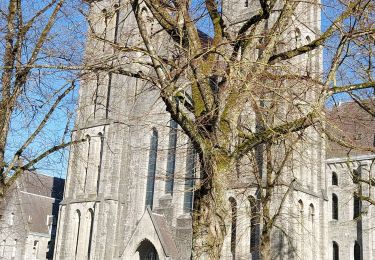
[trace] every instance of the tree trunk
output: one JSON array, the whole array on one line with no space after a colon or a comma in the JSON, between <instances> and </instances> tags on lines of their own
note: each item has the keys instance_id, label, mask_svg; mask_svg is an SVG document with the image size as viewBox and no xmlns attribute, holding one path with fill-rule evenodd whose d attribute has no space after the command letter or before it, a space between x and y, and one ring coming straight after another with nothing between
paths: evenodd
<instances>
[{"instance_id":1,"label":"tree trunk","mask_svg":"<svg viewBox=\"0 0 375 260\"><path fill-rule=\"evenodd\" d=\"M261 259L264 260L271 260L271 230L267 227L263 226L262 230L261 239L260 251Z\"/></svg>"},{"instance_id":2,"label":"tree trunk","mask_svg":"<svg viewBox=\"0 0 375 260\"><path fill-rule=\"evenodd\" d=\"M266 155L264 159L266 160L266 186L264 191L266 196L262 196L261 200L262 214L262 226L260 250L261 260L271 260L272 257L271 252L271 233L273 226L270 209L271 205L271 201L273 190L272 184L273 178L272 147L271 143L267 143L265 147L265 151Z\"/></svg>"},{"instance_id":3,"label":"tree trunk","mask_svg":"<svg viewBox=\"0 0 375 260\"><path fill-rule=\"evenodd\" d=\"M222 251L225 235L226 237L226 225L225 221L228 213L229 212L225 194L227 187L227 180L230 167L230 163L221 156L211 156L205 159L201 171L203 171L201 185L195 193L194 201L193 222L193 235L192 258L194 260L200 259L215 260L221 259L220 258Z\"/></svg>"},{"instance_id":4,"label":"tree trunk","mask_svg":"<svg viewBox=\"0 0 375 260\"><path fill-rule=\"evenodd\" d=\"M0 197L2 197L2 190L5 179L5 176L3 176L5 165L4 160L5 148L8 134L9 126L10 115L11 89L11 78L15 61L15 53L13 48L14 42L15 31L15 27L16 1L10 1L8 8L9 13L7 17L7 30L5 38L6 43L5 46L5 50L3 56L3 63L5 68L2 74L1 81L0 111Z\"/></svg>"}]
</instances>

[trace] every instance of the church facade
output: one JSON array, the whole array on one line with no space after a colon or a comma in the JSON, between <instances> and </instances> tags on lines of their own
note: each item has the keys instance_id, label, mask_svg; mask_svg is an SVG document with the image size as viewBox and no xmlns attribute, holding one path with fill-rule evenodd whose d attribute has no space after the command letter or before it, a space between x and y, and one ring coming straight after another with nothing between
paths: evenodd
<instances>
[{"instance_id":1,"label":"church facade","mask_svg":"<svg viewBox=\"0 0 375 260\"><path fill-rule=\"evenodd\" d=\"M140 80L109 72L99 72L84 79L81 85L76 126L71 138L87 140L71 148L64 198L60 205L58 227L54 259L189 259L191 254L193 201L195 180L199 178L199 168L194 150L188 139L166 111L157 91ZM298 144L296 151L298 158L292 163L294 182L292 190L286 198L272 240L273 259L338 259L335 241L330 232L335 232L331 222L332 214L331 187L328 187L328 178L325 163L325 143L320 134L313 129L308 129L306 139L303 144ZM226 195L231 214L228 220L228 229L223 248L222 259L259 259L259 243L260 227L254 211L257 207L257 189L248 185L250 176L245 173L231 186ZM90 1L90 26L110 41L117 42L126 37L130 42L137 33L129 30L132 19L124 19L132 13L126 8L121 8L121 1ZM320 30L320 13L315 5L304 4L297 10L302 14L295 21L296 26L292 32L297 41L309 42ZM230 23L239 22L252 14L245 0L228 0L223 2L223 14ZM110 57L115 53L106 42L90 38L87 43L86 57ZM299 57L295 59L296 64L309 63L310 68L318 74L322 69L322 56L318 49L313 57ZM275 208L280 203L281 197L275 196ZM168 44L166 40L160 39L160 45ZM286 190L279 190L280 194L284 194ZM107 12L114 15L106 17ZM343 257L339 259L358 259Z\"/></svg>"}]
</instances>

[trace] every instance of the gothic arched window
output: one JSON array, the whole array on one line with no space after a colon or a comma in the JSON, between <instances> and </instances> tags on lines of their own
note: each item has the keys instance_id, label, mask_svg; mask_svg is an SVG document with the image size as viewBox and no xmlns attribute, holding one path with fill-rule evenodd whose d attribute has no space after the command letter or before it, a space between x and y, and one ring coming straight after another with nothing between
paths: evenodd
<instances>
[{"instance_id":1,"label":"gothic arched window","mask_svg":"<svg viewBox=\"0 0 375 260\"><path fill-rule=\"evenodd\" d=\"M301 249L304 248L304 243L305 243L304 239L305 227L306 229L304 222L304 205L302 200L300 199L298 202L298 206L299 210L298 215L299 213L299 233L301 237L300 242L300 247Z\"/></svg>"},{"instance_id":2,"label":"gothic arched window","mask_svg":"<svg viewBox=\"0 0 375 260\"><path fill-rule=\"evenodd\" d=\"M156 170L157 152L158 146L158 133L157 131L154 127L152 130L152 134L150 142L149 160L148 167L148 171L146 187L146 197L145 206L148 207L148 206L152 209L153 205L154 191L155 180Z\"/></svg>"},{"instance_id":3,"label":"gothic arched window","mask_svg":"<svg viewBox=\"0 0 375 260\"><path fill-rule=\"evenodd\" d=\"M231 246L230 246L233 259L235 259L236 255L236 245L237 227L237 204L236 200L232 197L230 197L229 200L231 207Z\"/></svg>"},{"instance_id":4,"label":"gothic arched window","mask_svg":"<svg viewBox=\"0 0 375 260\"><path fill-rule=\"evenodd\" d=\"M76 210L75 215L75 228L76 228L75 232L76 236L75 235L76 240L75 247L75 256L77 256L79 243L80 233L81 216L81 214L79 210Z\"/></svg>"},{"instance_id":5,"label":"gothic arched window","mask_svg":"<svg viewBox=\"0 0 375 260\"><path fill-rule=\"evenodd\" d=\"M359 217L361 212L361 202L359 198L354 193L353 200L353 218L355 219Z\"/></svg>"},{"instance_id":6,"label":"gothic arched window","mask_svg":"<svg viewBox=\"0 0 375 260\"><path fill-rule=\"evenodd\" d=\"M337 243L338 242L333 241L332 247L333 253L333 258L331 259L335 260L339 260L339 247Z\"/></svg>"},{"instance_id":7,"label":"gothic arched window","mask_svg":"<svg viewBox=\"0 0 375 260\"><path fill-rule=\"evenodd\" d=\"M296 28L295 31L295 41L296 47L299 47L301 44L301 32L299 28Z\"/></svg>"},{"instance_id":8,"label":"gothic arched window","mask_svg":"<svg viewBox=\"0 0 375 260\"><path fill-rule=\"evenodd\" d=\"M360 172L357 170L353 170L353 183L358 183L360 179Z\"/></svg>"},{"instance_id":9,"label":"gothic arched window","mask_svg":"<svg viewBox=\"0 0 375 260\"><path fill-rule=\"evenodd\" d=\"M332 219L338 220L338 199L337 195L333 193L332 196Z\"/></svg>"},{"instance_id":10,"label":"gothic arched window","mask_svg":"<svg viewBox=\"0 0 375 260\"><path fill-rule=\"evenodd\" d=\"M311 203L309 207L309 219L312 230L311 232L314 232L313 228L314 223L315 209L313 204Z\"/></svg>"},{"instance_id":11,"label":"gothic arched window","mask_svg":"<svg viewBox=\"0 0 375 260\"><path fill-rule=\"evenodd\" d=\"M83 192L86 192L88 187L88 183L87 183L90 176L88 176L89 172L90 158L91 142L91 138L90 135L86 135L86 143L87 141L86 150L86 161L85 170L84 181Z\"/></svg>"},{"instance_id":12,"label":"gothic arched window","mask_svg":"<svg viewBox=\"0 0 375 260\"><path fill-rule=\"evenodd\" d=\"M18 245L18 240L16 239L14 239L12 250L11 259L15 259Z\"/></svg>"},{"instance_id":13,"label":"gothic arched window","mask_svg":"<svg viewBox=\"0 0 375 260\"><path fill-rule=\"evenodd\" d=\"M337 173L336 172L332 172L332 185L333 185L337 186L338 184L338 180Z\"/></svg>"},{"instance_id":14,"label":"gothic arched window","mask_svg":"<svg viewBox=\"0 0 375 260\"><path fill-rule=\"evenodd\" d=\"M188 146L187 150L186 169L185 181L184 196L184 212L186 213L190 213L192 209L193 203L193 187L194 183L195 167L195 160L196 154L192 144L190 143Z\"/></svg>"},{"instance_id":15,"label":"gothic arched window","mask_svg":"<svg viewBox=\"0 0 375 260\"><path fill-rule=\"evenodd\" d=\"M304 207L303 201L301 199L298 201L299 213L301 215L303 215Z\"/></svg>"},{"instance_id":16,"label":"gothic arched window","mask_svg":"<svg viewBox=\"0 0 375 260\"><path fill-rule=\"evenodd\" d=\"M308 220L308 243L311 245L310 250L311 250L310 253L313 259L317 258L316 257L316 249L314 241L316 236L315 225L315 208L313 204L311 203L309 206L309 210L308 215L309 213Z\"/></svg>"},{"instance_id":17,"label":"gothic arched window","mask_svg":"<svg viewBox=\"0 0 375 260\"><path fill-rule=\"evenodd\" d=\"M309 51L307 54L308 58L307 56L306 70L308 76L309 75L311 74L312 66L312 51ZM310 44L311 42L311 38L308 36L306 36L306 40L307 44Z\"/></svg>"},{"instance_id":18,"label":"gothic arched window","mask_svg":"<svg viewBox=\"0 0 375 260\"><path fill-rule=\"evenodd\" d=\"M97 173L96 187L97 195L99 192L100 182L102 167L103 158L104 144L104 137L103 133L99 132L98 135L100 138L100 146L99 163Z\"/></svg>"},{"instance_id":19,"label":"gothic arched window","mask_svg":"<svg viewBox=\"0 0 375 260\"><path fill-rule=\"evenodd\" d=\"M15 214L13 212L10 214L9 221L9 225L12 226L14 225L14 220Z\"/></svg>"},{"instance_id":20,"label":"gothic arched window","mask_svg":"<svg viewBox=\"0 0 375 260\"><path fill-rule=\"evenodd\" d=\"M168 149L167 164L166 181L166 185L165 189L167 194L169 194L173 195L174 179L175 167L176 155L177 135L177 124L172 118L170 122L169 141Z\"/></svg>"},{"instance_id":21,"label":"gothic arched window","mask_svg":"<svg viewBox=\"0 0 375 260\"><path fill-rule=\"evenodd\" d=\"M90 259L92 243L93 234L94 222L94 211L91 209L89 209L88 214L88 223L89 231L88 244L87 253L88 259Z\"/></svg>"}]
</instances>

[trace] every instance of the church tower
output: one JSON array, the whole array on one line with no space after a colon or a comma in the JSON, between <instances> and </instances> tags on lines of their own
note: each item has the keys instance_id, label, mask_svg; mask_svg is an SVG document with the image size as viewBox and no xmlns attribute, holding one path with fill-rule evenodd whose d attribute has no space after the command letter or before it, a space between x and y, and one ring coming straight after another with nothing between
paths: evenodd
<instances>
[{"instance_id":1,"label":"church tower","mask_svg":"<svg viewBox=\"0 0 375 260\"><path fill-rule=\"evenodd\" d=\"M134 252L137 247L142 248L150 253L163 251L166 255L178 260L177 251L182 252L186 246L185 242L180 250L178 242L173 241L173 237L189 237L191 230L191 222L190 213L192 205L194 168L195 155L186 137L180 133L176 124L165 111L165 108L158 96L158 92L142 81L116 73L116 68L122 66L137 67L119 55L109 42L136 44L140 39L130 6L119 0L104 0L102 1L90 1L89 28L85 58L87 64L103 63L114 69L107 72L98 71L85 76L81 84L75 129L72 135L72 139L84 139L83 142L71 148L64 199L61 204L55 253L55 259L129 259L128 251ZM160 39L160 46L167 44L166 40ZM154 29L153 22L150 18L150 30ZM136 253L141 256L146 252L141 251ZM163 246L159 240L169 244ZM142 239L136 239L137 235L143 236ZM173 224L173 236L171 228Z\"/></svg>"},{"instance_id":2,"label":"church tower","mask_svg":"<svg viewBox=\"0 0 375 260\"><path fill-rule=\"evenodd\" d=\"M191 218L194 178L197 174L195 154L189 141L166 111L157 91L143 81L119 74L117 69L123 66L131 67L136 71L139 65L133 63L110 45L110 42L135 45L141 41L134 18L129 5L124 4L124 0L90 1L89 28L85 58L87 64L101 63L108 66L109 70L93 72L85 76L81 83L76 123L72 138L85 140L71 148L64 198L61 204L55 252L55 259L137 259L159 255L159 259L189 259L191 244ZM283 233L279 230L275 232L273 244L277 246L278 259L326 259L326 229L324 221L326 209L323 143L318 133L313 130L307 130L293 157L289 174L297 180L292 193L288 196L283 218L279 224L284 226ZM227 199L235 216L230 220L237 234L229 230L223 250L223 259L260 259L256 249L259 245L259 224L251 215L256 207L257 193L256 189L241 190L241 184L246 183L246 178L227 192ZM318 3L300 3L291 27L282 35L286 42L278 48L285 50L313 40L320 31L320 17ZM223 0L223 16L227 23L239 25L261 8L249 0ZM311 56L304 55L293 60L293 67L300 73L321 76L321 52L317 49ZM157 39L160 52L168 43L168 38ZM149 30L157 30L157 25L150 17ZM313 91L308 91L305 97L307 101L315 98ZM269 23L264 25L265 31L272 26L272 18ZM270 15L276 17L276 13Z\"/></svg>"},{"instance_id":3,"label":"church tower","mask_svg":"<svg viewBox=\"0 0 375 260\"><path fill-rule=\"evenodd\" d=\"M129 87L122 87L122 83L131 86L137 85L133 79L120 80L116 74L109 72L102 72L98 71L85 76L81 83L79 97L79 105L75 127L72 138L85 140L71 148L64 198L60 206L60 214L55 254L55 259L118 259L117 232L124 207L124 201L129 188L124 186L124 168L128 166L127 155L129 127L127 120L127 113L132 105L128 95L133 89ZM109 0L91 2L89 17L91 31L88 35L85 58L85 63L90 64L100 61L111 66L114 62L114 54L112 48L104 41L95 39L93 34L111 42L116 42L119 37L119 1Z\"/></svg>"}]
</instances>

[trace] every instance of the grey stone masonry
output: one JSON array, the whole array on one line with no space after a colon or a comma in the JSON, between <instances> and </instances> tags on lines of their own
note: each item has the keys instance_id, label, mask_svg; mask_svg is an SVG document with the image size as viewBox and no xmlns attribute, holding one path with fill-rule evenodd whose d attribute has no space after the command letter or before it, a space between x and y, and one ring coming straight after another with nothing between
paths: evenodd
<instances>
[{"instance_id":1,"label":"grey stone masonry","mask_svg":"<svg viewBox=\"0 0 375 260\"><path fill-rule=\"evenodd\" d=\"M86 138L85 142L71 148L64 198L60 205L58 231L54 259L59 260L82 259L164 259L185 260L190 259L192 240L192 220L191 215L194 192L193 179L199 176L197 162L188 139L179 127L174 126L156 89L141 80L108 72L97 72L86 76L81 83L76 125L72 138ZM342 178L336 188L329 184L331 170L347 172L353 169L344 167L341 162L329 161L325 167L325 141L319 132L312 128L304 132L304 139L295 144L295 150L285 170L285 184L295 180L285 200L285 205L280 211L275 230L272 235L272 252L274 260L299 259L309 260L322 259L332 259L332 241L336 241L340 248L340 259L352 259L355 240L359 243L362 259L372 259L374 235L370 230L372 223L367 205L362 205L361 210L364 217L360 220L352 220L351 193L357 186ZM244 160L237 178L226 193L226 199L236 213L235 221L228 219L228 228L221 259L259 259L260 228L254 212L258 205L257 188L252 186L251 169ZM118 9L118 0L91 1L89 20L96 34L109 41L139 43L140 39L130 7ZM307 2L300 3L295 15L294 25L283 34L285 44L277 47L283 50L314 39L319 32L321 18L318 6ZM239 24L259 8L253 1L237 0L223 0L223 16L227 23ZM319 48L310 56L302 55L293 59L291 67L298 72L307 68L310 74L321 75L322 67L322 52ZM115 54L109 44L94 37L89 32L86 49L86 59L106 61L108 57ZM271 211L276 212L287 191L287 185L275 189ZM331 220L332 192L338 195L339 221ZM141 69L138 65L122 57L116 58L131 69ZM315 100L316 94L309 89L299 94L306 100ZM165 51L161 46L168 44L168 39L159 37L160 51ZM306 114L308 109L302 101L295 105ZM243 120L254 121L254 115L250 112ZM276 15L272 14L268 26L275 22ZM363 171L368 171L366 167L357 165ZM234 226L236 231L235 237L231 236ZM264 167L263 162L258 161L260 168Z\"/></svg>"}]
</instances>

